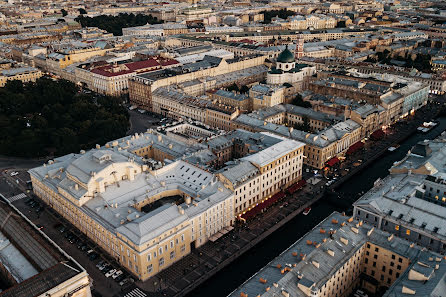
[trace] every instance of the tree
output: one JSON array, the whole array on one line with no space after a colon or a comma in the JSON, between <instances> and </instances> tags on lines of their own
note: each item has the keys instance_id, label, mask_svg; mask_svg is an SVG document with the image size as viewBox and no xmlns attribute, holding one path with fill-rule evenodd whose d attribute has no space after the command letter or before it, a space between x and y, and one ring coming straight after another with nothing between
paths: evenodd
<instances>
[{"instance_id":1,"label":"tree","mask_svg":"<svg viewBox=\"0 0 446 297\"><path fill-rule=\"evenodd\" d=\"M65 9L61 9L62 16L64 17L68 15L68 13Z\"/></svg>"},{"instance_id":2,"label":"tree","mask_svg":"<svg viewBox=\"0 0 446 297\"><path fill-rule=\"evenodd\" d=\"M264 11L260 12L264 15L264 23L267 24L271 23L272 18L277 17L281 18L282 19L286 19L290 16L296 15L296 13L292 11L288 11L287 9L283 9L279 10Z\"/></svg>"},{"instance_id":3,"label":"tree","mask_svg":"<svg viewBox=\"0 0 446 297\"><path fill-rule=\"evenodd\" d=\"M306 101L305 102L300 94L297 94L296 96L291 103L293 105L302 107L307 108L311 108L312 106L310 102Z\"/></svg>"},{"instance_id":4,"label":"tree","mask_svg":"<svg viewBox=\"0 0 446 297\"><path fill-rule=\"evenodd\" d=\"M310 125L310 121L308 117L304 116L302 118L302 123L297 123L292 126L297 130L308 132L310 132L311 134L312 130Z\"/></svg>"},{"instance_id":5,"label":"tree","mask_svg":"<svg viewBox=\"0 0 446 297\"><path fill-rule=\"evenodd\" d=\"M97 143L103 143L124 136L129 126L129 116L125 107L121 105L122 99L114 97L80 93L78 87L69 81L63 80L54 81L47 77L43 77L34 82L23 83L19 81L9 81L0 91L0 128L2 132L0 139L0 154L12 156L27 157L39 157L46 156L50 153L58 156L77 151L90 148Z\"/></svg>"},{"instance_id":6,"label":"tree","mask_svg":"<svg viewBox=\"0 0 446 297\"><path fill-rule=\"evenodd\" d=\"M122 35L122 28L146 25L147 24L158 24L164 22L151 15L139 14L136 15L132 13L121 13L116 16L106 15L102 15L91 17L80 15L74 20L80 23L82 27L97 27L115 35L116 36Z\"/></svg>"},{"instance_id":7,"label":"tree","mask_svg":"<svg viewBox=\"0 0 446 297\"><path fill-rule=\"evenodd\" d=\"M88 13L87 12L84 8L79 8L78 10L80 14L80 15L84 15Z\"/></svg>"}]
</instances>

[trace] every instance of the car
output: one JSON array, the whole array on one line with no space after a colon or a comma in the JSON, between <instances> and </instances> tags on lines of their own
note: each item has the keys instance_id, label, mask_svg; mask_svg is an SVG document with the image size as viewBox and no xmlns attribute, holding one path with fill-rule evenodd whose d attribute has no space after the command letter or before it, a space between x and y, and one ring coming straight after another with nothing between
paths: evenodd
<instances>
[{"instance_id":1,"label":"car","mask_svg":"<svg viewBox=\"0 0 446 297\"><path fill-rule=\"evenodd\" d=\"M68 230L67 229L66 227L62 225L59 229L58 229L60 233L64 233Z\"/></svg>"},{"instance_id":2,"label":"car","mask_svg":"<svg viewBox=\"0 0 446 297\"><path fill-rule=\"evenodd\" d=\"M105 277L107 277L107 278L113 275L116 271L116 269L113 269L109 270L109 271L105 273Z\"/></svg>"},{"instance_id":3,"label":"car","mask_svg":"<svg viewBox=\"0 0 446 297\"><path fill-rule=\"evenodd\" d=\"M84 245L84 242L83 242L79 240L77 246L78 249L81 249L82 245Z\"/></svg>"},{"instance_id":4,"label":"car","mask_svg":"<svg viewBox=\"0 0 446 297\"><path fill-rule=\"evenodd\" d=\"M121 281L119 283L120 286L125 286L123 285L132 283L131 278L126 278Z\"/></svg>"},{"instance_id":5,"label":"car","mask_svg":"<svg viewBox=\"0 0 446 297\"><path fill-rule=\"evenodd\" d=\"M19 174L18 172L13 172L9 175L11 176L15 176Z\"/></svg>"},{"instance_id":6,"label":"car","mask_svg":"<svg viewBox=\"0 0 446 297\"><path fill-rule=\"evenodd\" d=\"M109 270L110 267L111 269L111 265L108 263L107 263L103 264L103 265L99 267L99 270L105 273L105 272Z\"/></svg>"},{"instance_id":7,"label":"car","mask_svg":"<svg viewBox=\"0 0 446 297\"><path fill-rule=\"evenodd\" d=\"M64 236L64 237L68 239L73 236L73 233L69 232L66 232Z\"/></svg>"},{"instance_id":8,"label":"car","mask_svg":"<svg viewBox=\"0 0 446 297\"><path fill-rule=\"evenodd\" d=\"M39 205L35 210L38 214L40 212L43 211L43 207Z\"/></svg>"},{"instance_id":9,"label":"car","mask_svg":"<svg viewBox=\"0 0 446 297\"><path fill-rule=\"evenodd\" d=\"M42 225L38 224L36 226L38 230L42 230L44 227Z\"/></svg>"},{"instance_id":10,"label":"car","mask_svg":"<svg viewBox=\"0 0 446 297\"><path fill-rule=\"evenodd\" d=\"M90 261L93 261L99 257L99 254L98 254L94 252L90 254L89 257Z\"/></svg>"},{"instance_id":11,"label":"car","mask_svg":"<svg viewBox=\"0 0 446 297\"><path fill-rule=\"evenodd\" d=\"M115 279L124 273L120 270L117 270L112 276L113 279Z\"/></svg>"},{"instance_id":12,"label":"car","mask_svg":"<svg viewBox=\"0 0 446 297\"><path fill-rule=\"evenodd\" d=\"M126 276L124 273L120 275L114 280L119 283L120 282L127 277Z\"/></svg>"},{"instance_id":13,"label":"car","mask_svg":"<svg viewBox=\"0 0 446 297\"><path fill-rule=\"evenodd\" d=\"M106 265L106 261L104 260L99 261L96 265L97 269L98 268L104 265L105 263Z\"/></svg>"}]
</instances>

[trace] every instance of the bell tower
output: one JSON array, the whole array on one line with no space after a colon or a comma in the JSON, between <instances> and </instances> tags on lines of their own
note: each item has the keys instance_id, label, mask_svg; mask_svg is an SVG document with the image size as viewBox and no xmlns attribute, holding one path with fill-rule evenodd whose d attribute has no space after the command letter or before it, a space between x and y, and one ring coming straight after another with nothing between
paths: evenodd
<instances>
[{"instance_id":1,"label":"bell tower","mask_svg":"<svg viewBox=\"0 0 446 297\"><path fill-rule=\"evenodd\" d=\"M304 38L303 34L299 34L296 42L295 55L295 59L301 59L299 58L303 57L304 51Z\"/></svg>"}]
</instances>

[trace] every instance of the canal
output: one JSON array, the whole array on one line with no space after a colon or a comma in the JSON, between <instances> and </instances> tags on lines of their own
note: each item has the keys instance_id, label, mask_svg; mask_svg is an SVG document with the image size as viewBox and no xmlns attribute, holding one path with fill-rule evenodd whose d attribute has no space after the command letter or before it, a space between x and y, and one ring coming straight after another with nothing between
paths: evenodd
<instances>
[{"instance_id":1,"label":"canal","mask_svg":"<svg viewBox=\"0 0 446 297\"><path fill-rule=\"evenodd\" d=\"M187 297L206 296L211 296L215 297L228 295L256 272L291 245L331 213L335 211L351 213L352 208L341 207L342 204L351 205L358 197L358 193L365 192L369 190L378 178L382 178L388 175L388 170L394 162L402 159L413 145L425 139L432 139L438 136L442 131L446 130L446 118L438 118L439 125L425 134L415 133L404 141L397 150L391 153L387 152L380 158L366 169L356 175L340 186L337 190L343 203L332 203L337 199L322 199L312 206L312 211L308 216L298 215L288 223L261 242L234 262L219 272L195 290L190 293Z\"/></svg>"}]
</instances>

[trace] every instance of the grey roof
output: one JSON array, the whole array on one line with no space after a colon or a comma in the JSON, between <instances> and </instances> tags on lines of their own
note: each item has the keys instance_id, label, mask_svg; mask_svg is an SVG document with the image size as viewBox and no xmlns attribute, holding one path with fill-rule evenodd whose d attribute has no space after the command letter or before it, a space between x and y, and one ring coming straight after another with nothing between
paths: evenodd
<instances>
[{"instance_id":1,"label":"grey roof","mask_svg":"<svg viewBox=\"0 0 446 297\"><path fill-rule=\"evenodd\" d=\"M308 288L314 285L315 291L324 286L333 275L337 271L362 247L368 242L372 243L409 259L415 268L421 270L416 264L419 260L424 262L430 258L436 259L442 257L438 254L423 250L407 241L396 237L390 237L389 233L375 229L370 225L364 224L360 226L357 221L348 222L347 217L335 212L329 216L264 267L228 296L234 297L240 296L242 292L250 296L281 296L283 291L294 297L307 295L297 287L298 283ZM418 296L432 296L427 293L438 289L439 283L443 282L446 271L446 262L441 260L437 262L427 262L430 267L423 269L422 273L431 275L431 279L424 284L429 283L423 291L427 294ZM408 276L404 273L393 286L398 287L399 282L409 283L404 278ZM290 272L282 273L278 266L290 268ZM436 270L433 276L430 269L438 263L440 268ZM387 295L390 296L403 296L400 290L393 290L401 295ZM337 231L331 236L327 234L329 230ZM261 277L266 283L260 282ZM301 255L306 255L303 261ZM324 229L327 233L319 231ZM443 288L444 282L440 286ZM423 282L414 282L420 284ZM408 271L413 267L409 267Z\"/></svg>"}]
</instances>

